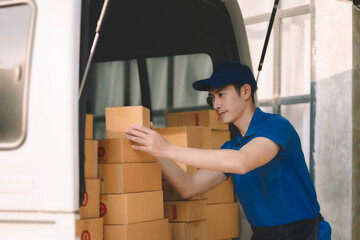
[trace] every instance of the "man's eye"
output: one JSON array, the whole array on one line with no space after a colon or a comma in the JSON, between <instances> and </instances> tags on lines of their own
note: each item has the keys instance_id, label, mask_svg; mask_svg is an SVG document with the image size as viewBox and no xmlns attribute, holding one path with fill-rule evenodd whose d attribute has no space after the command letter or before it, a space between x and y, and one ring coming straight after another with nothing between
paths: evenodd
<instances>
[{"instance_id":1,"label":"man's eye","mask_svg":"<svg viewBox=\"0 0 360 240\"><path fill-rule=\"evenodd\" d=\"M225 94L222 93L217 94L220 96L218 97L221 97Z\"/></svg>"}]
</instances>

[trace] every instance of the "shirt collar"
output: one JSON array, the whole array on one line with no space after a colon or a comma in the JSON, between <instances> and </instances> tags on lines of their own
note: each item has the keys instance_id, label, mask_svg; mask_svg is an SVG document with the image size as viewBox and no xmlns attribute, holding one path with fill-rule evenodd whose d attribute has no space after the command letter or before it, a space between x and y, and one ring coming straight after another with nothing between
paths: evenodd
<instances>
[{"instance_id":1,"label":"shirt collar","mask_svg":"<svg viewBox=\"0 0 360 240\"><path fill-rule=\"evenodd\" d=\"M257 132L259 125L260 122L264 114L264 113L260 108L256 108L251 120L251 121L247 130L244 137L249 137ZM241 139L243 138L240 133L239 131L237 134L237 140L240 144Z\"/></svg>"}]
</instances>

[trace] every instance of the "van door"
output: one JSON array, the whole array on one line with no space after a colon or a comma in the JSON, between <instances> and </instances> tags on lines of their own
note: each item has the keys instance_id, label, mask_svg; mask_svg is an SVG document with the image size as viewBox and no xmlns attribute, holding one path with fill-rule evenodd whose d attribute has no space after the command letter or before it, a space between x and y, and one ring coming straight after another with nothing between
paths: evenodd
<instances>
[{"instance_id":1,"label":"van door","mask_svg":"<svg viewBox=\"0 0 360 240\"><path fill-rule=\"evenodd\" d=\"M78 110L77 96L79 69L79 56L81 0L56 1L40 0L8 0L0 1L0 139L0 239L75 239L75 219L79 204L78 171Z\"/></svg>"}]
</instances>

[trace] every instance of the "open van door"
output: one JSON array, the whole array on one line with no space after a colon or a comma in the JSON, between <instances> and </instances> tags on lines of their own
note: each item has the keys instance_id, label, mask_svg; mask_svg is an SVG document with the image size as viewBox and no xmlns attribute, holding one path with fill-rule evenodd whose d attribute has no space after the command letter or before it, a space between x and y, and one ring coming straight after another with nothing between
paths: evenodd
<instances>
[{"instance_id":1,"label":"open van door","mask_svg":"<svg viewBox=\"0 0 360 240\"><path fill-rule=\"evenodd\" d=\"M78 106L77 93L79 78L79 61L81 0L52 1L44 0L6 0L0 2L0 144L0 239L74 239L76 212L79 206L79 190L78 119Z\"/></svg>"}]
</instances>

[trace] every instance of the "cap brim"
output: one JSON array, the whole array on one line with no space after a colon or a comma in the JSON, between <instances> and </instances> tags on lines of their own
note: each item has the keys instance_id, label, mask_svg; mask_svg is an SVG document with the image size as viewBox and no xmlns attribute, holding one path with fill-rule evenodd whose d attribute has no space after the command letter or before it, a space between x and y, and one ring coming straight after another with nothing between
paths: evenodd
<instances>
[{"instance_id":1,"label":"cap brim","mask_svg":"<svg viewBox=\"0 0 360 240\"><path fill-rule=\"evenodd\" d=\"M198 91L208 91L215 87L221 87L226 85L231 84L231 82L223 81L219 81L218 79L210 78L206 78L208 79L199 80L194 82L192 85L193 88Z\"/></svg>"}]
</instances>

